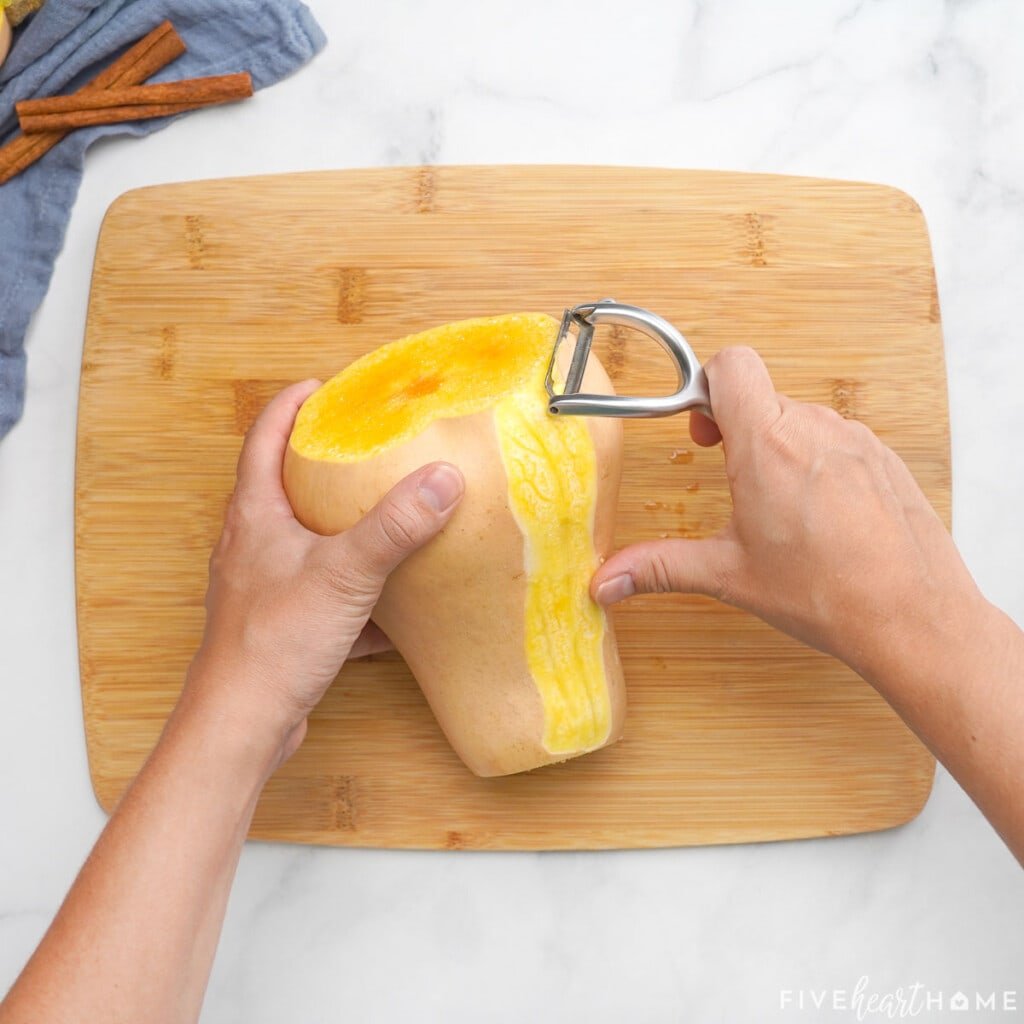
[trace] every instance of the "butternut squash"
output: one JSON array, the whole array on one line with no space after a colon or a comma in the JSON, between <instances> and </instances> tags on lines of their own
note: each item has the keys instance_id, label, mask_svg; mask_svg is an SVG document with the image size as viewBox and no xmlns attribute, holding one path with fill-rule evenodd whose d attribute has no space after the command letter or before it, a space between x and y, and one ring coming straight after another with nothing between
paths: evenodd
<instances>
[{"instance_id":1,"label":"butternut squash","mask_svg":"<svg viewBox=\"0 0 1024 1024\"><path fill-rule=\"evenodd\" d=\"M0 1L0 65L2 65L8 53L11 44L12 34L10 23L6 15L5 5Z\"/></svg>"},{"instance_id":2,"label":"butternut squash","mask_svg":"<svg viewBox=\"0 0 1024 1024\"><path fill-rule=\"evenodd\" d=\"M297 416L283 466L286 492L301 523L326 535L351 527L399 478L439 458L459 466L467 480L464 498L443 533L410 558L388 580L373 617L408 663L448 740L467 766L480 777L516 773L593 751L620 738L625 710L625 687L611 623L589 596L589 578L611 547L622 458L622 426L618 420L550 416L543 381L559 324L546 314L516 314L451 323L393 342L359 359L312 394ZM610 393L608 377L592 355L582 390Z\"/></svg>"}]
</instances>

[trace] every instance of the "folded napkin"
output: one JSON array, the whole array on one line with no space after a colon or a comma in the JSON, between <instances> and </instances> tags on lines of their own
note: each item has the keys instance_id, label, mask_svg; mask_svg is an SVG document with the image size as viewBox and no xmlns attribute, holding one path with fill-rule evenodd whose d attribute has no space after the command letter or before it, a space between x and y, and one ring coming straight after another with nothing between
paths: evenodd
<instances>
[{"instance_id":1,"label":"folded napkin","mask_svg":"<svg viewBox=\"0 0 1024 1024\"><path fill-rule=\"evenodd\" d=\"M189 50L150 80L163 81L248 70L257 89L270 85L302 66L326 44L326 38L309 11L297 0L113 0L50 0L22 29L6 62L0 68L0 144L14 135L18 125L13 105L23 99L73 91L164 20L171 20ZM75 130L34 165L0 187L0 439L17 423L23 408L25 376L24 336L31 317L45 294L82 176L85 151L99 137L120 134L142 136L167 125L171 118Z\"/></svg>"}]
</instances>

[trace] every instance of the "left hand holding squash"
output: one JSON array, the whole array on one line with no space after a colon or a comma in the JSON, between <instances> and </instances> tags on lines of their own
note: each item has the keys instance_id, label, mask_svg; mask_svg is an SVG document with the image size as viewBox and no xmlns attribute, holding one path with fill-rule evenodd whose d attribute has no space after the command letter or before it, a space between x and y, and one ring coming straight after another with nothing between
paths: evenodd
<instances>
[{"instance_id":1,"label":"left hand holding squash","mask_svg":"<svg viewBox=\"0 0 1024 1024\"><path fill-rule=\"evenodd\" d=\"M279 762L284 760L302 743L308 716L347 659L389 649L387 637L368 620L389 573L442 529L462 497L464 482L457 468L445 463L431 463L402 480L351 529L330 538L305 529L294 516L281 482L282 462L295 415L319 382L308 381L286 388L269 403L248 432L238 463L236 488L227 509L223 532L210 560L210 580L206 599L207 619L203 642L188 672L183 701L200 701L225 721L240 723L250 734L277 745Z\"/></svg>"}]
</instances>

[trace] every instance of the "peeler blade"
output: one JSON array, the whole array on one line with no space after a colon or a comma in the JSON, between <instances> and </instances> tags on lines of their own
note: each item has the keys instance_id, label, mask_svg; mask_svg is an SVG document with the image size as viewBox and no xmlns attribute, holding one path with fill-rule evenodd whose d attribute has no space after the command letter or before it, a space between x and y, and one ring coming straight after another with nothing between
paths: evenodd
<instances>
[{"instance_id":1,"label":"peeler blade","mask_svg":"<svg viewBox=\"0 0 1024 1024\"><path fill-rule=\"evenodd\" d=\"M564 313L549 363L544 385L550 398L579 394L593 339L594 326L577 313L574 309L567 309ZM560 394L555 391L555 375L558 351L560 347L570 336L575 326L575 346L566 375L564 385Z\"/></svg>"}]
</instances>

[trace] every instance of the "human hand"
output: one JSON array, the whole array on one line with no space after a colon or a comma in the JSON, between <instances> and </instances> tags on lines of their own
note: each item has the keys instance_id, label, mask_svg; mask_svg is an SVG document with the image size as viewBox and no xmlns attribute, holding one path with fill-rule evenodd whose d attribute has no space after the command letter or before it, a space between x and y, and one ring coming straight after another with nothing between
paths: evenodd
<instances>
[{"instance_id":1,"label":"human hand","mask_svg":"<svg viewBox=\"0 0 1024 1024\"><path fill-rule=\"evenodd\" d=\"M239 721L279 745L277 760L285 760L302 741L308 716L347 659L390 648L386 636L368 620L389 573L443 528L462 496L464 481L457 468L442 462L426 466L402 480L354 527L334 537L322 537L305 529L294 516L282 486L282 462L296 413L319 382L308 381L286 388L269 403L248 432L238 462L236 487L227 509L223 532L210 560L210 580L206 598L207 620L203 641L188 674L183 701L201 700L223 718Z\"/></svg>"},{"instance_id":2,"label":"human hand","mask_svg":"<svg viewBox=\"0 0 1024 1024\"><path fill-rule=\"evenodd\" d=\"M636 593L675 591L705 594L748 610L808 644L841 658L863 674L878 672L892 646L928 641L930 632L952 614L959 619L984 603L941 521L930 506L904 463L862 423L845 420L829 408L800 403L776 393L764 363L752 349L730 347L716 355L706 366L715 423L695 412L689 425L694 442L706 446L723 441L733 508L732 520L719 534L704 540L673 539L638 543L614 554L595 574L591 592L601 604L610 604Z\"/></svg>"}]
</instances>

